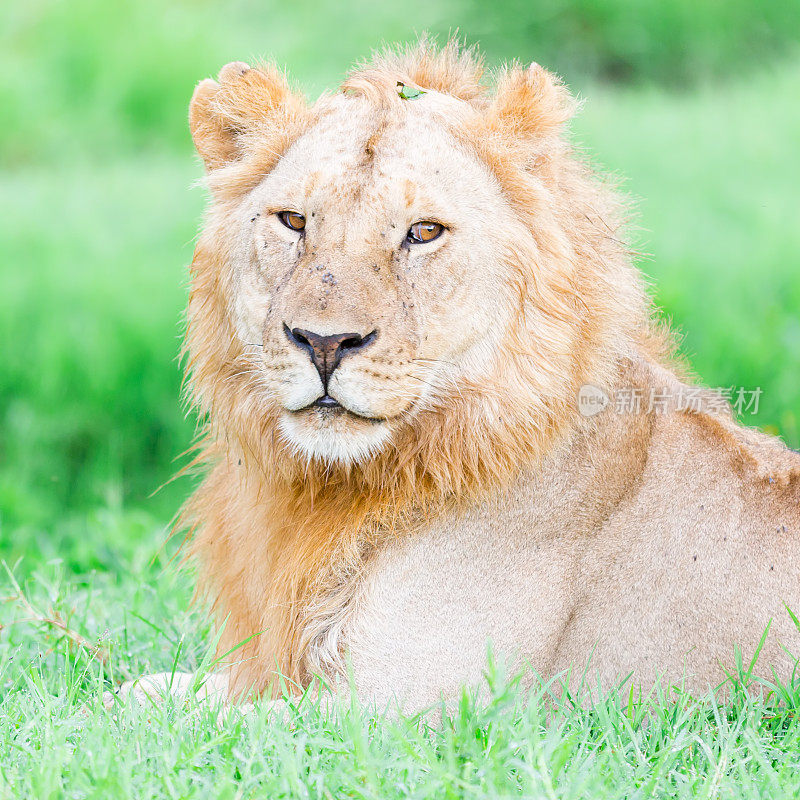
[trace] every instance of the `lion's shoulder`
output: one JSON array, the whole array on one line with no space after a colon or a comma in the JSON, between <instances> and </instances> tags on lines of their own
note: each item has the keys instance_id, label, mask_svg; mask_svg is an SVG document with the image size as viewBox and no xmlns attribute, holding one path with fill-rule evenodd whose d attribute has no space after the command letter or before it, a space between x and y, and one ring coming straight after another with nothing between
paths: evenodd
<instances>
[{"instance_id":1,"label":"lion's shoulder","mask_svg":"<svg viewBox=\"0 0 800 800\"><path fill-rule=\"evenodd\" d=\"M664 425L682 443L674 442L675 448L672 458L677 458L678 451L697 450L698 443L703 442L717 455L713 460L721 467L727 463L744 481L769 484L774 487L796 487L800 495L800 452L791 449L778 437L744 425L737 421L729 401L716 391L687 382L669 369L646 359L632 361L627 367L625 376L633 386L638 386L643 393L665 398L663 405L654 404L651 414L656 428L660 416Z\"/></svg>"},{"instance_id":2,"label":"lion's shoulder","mask_svg":"<svg viewBox=\"0 0 800 800\"><path fill-rule=\"evenodd\" d=\"M730 456L734 465L743 476L753 480L781 487L800 486L800 453L789 448L780 438L740 424L728 414L718 413L685 411L685 415L702 433L724 449Z\"/></svg>"}]
</instances>

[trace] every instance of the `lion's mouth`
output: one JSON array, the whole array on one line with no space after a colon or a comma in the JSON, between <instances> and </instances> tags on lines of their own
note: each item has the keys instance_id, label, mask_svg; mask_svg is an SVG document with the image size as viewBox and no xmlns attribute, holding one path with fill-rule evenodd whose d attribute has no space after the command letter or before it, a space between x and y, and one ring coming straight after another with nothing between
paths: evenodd
<instances>
[{"instance_id":1,"label":"lion's mouth","mask_svg":"<svg viewBox=\"0 0 800 800\"><path fill-rule=\"evenodd\" d=\"M360 414L346 407L334 398L327 394L325 394L309 404L292 412L293 414L314 413L320 414L326 417L344 416L354 418L375 424L386 422L386 419L381 417L373 417Z\"/></svg>"}]
</instances>

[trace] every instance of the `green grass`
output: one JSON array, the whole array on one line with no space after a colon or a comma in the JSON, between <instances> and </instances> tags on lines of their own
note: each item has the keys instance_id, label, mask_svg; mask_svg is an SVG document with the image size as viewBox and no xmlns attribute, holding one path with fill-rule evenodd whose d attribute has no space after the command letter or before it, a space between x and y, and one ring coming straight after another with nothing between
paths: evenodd
<instances>
[{"instance_id":1,"label":"green grass","mask_svg":"<svg viewBox=\"0 0 800 800\"><path fill-rule=\"evenodd\" d=\"M678 53L700 53L711 73L727 62L707 42L714 21L706 7L684 48L679 30L688 4L649 4L638 21L651 37L637 38L628 16L620 34L619 2L595 19L577 2L566 7L551 43L533 41L547 14L532 21L506 1L481 12L459 0L398 5L235 2L226 8L205 0L169 3L35 0L3 11L0 156L0 550L33 606L26 609L12 580L0 571L0 794L11 797L641 797L796 797L800 792L799 688L739 685L731 697L687 698L673 692L630 705L627 697L611 697L591 708L546 705L542 688L529 698L494 675L495 699L485 707L467 700L444 725L376 717L367 710L352 710L332 720L311 707L298 720L270 719L265 709L218 724L212 711L180 706L104 711L99 698L109 682L155 670L196 669L205 659L210 633L201 610L190 608L191 574L175 568L173 543L163 546L167 523L192 484L184 478L149 496L173 474L195 428L179 407L180 368L177 360L186 275L204 200L185 128L185 109L193 82L231 59L273 53L312 94L337 80L349 63L382 38L395 40L469 21L493 54L546 61L555 52L588 99L574 137L603 166L620 175L640 210L633 236L659 305L685 335L684 350L706 384L764 389L759 414L744 421L778 432L793 446L800 445L800 229L797 223L800 62L795 59L761 71L735 70L719 86L702 84L689 92L591 86L583 76L605 70L589 45L571 61L572 15L595 22L582 33L610 37L597 51L608 61L632 59L620 46L648 49L655 29L666 39L653 50L653 76ZM53 620L82 636L86 646L76 645ZM107 663L90 654L99 642Z\"/></svg>"},{"instance_id":2,"label":"green grass","mask_svg":"<svg viewBox=\"0 0 800 800\"><path fill-rule=\"evenodd\" d=\"M107 681L152 670L195 669L204 663L209 635L199 611L187 612L188 580L167 565L167 556L149 561L159 533L150 530L145 543L132 554L128 571L96 573L77 581L61 564L42 564L22 587L28 606L17 598L15 585L5 581L12 596L0 609L5 639L0 658L0 797L27 798L305 798L484 798L488 797L583 798L694 797L711 798L796 797L800 789L800 683L770 686L748 681L748 663L738 665L725 703L711 696L693 698L672 690L632 699L625 687L587 708L553 696L554 687L539 683L524 692L490 664L486 673L491 689L490 700L478 702L467 692L441 723L434 717L399 717L347 702L333 713L306 701L285 715L271 714L266 706L218 719L216 709L192 702L142 706L121 704L109 713L101 702ZM72 631L103 647L106 667L85 647L76 645L57 627L30 619L61 619Z\"/></svg>"},{"instance_id":3,"label":"green grass","mask_svg":"<svg viewBox=\"0 0 800 800\"><path fill-rule=\"evenodd\" d=\"M5 524L33 531L68 517L73 510L102 505L113 507L134 497L140 504L173 472L172 460L190 444L194 424L184 418L179 404L180 369L176 360L180 338L180 312L185 300L185 267L191 260L193 238L202 203L201 193L187 188L197 172L191 159L162 158L53 170L39 167L8 175L0 188L0 202L6 210L0 225L4 245L3 292L0 296L0 337L13 345L5 348L0 386L0 422L4 431L0 469L0 506ZM147 502L148 509L168 516L177 498L175 493Z\"/></svg>"}]
</instances>

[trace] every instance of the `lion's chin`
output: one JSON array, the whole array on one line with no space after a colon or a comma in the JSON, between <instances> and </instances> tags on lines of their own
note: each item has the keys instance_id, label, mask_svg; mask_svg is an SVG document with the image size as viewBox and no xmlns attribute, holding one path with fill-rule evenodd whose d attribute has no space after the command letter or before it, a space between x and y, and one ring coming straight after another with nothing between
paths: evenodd
<instances>
[{"instance_id":1,"label":"lion's chin","mask_svg":"<svg viewBox=\"0 0 800 800\"><path fill-rule=\"evenodd\" d=\"M362 463L375 456L386 444L391 436L391 426L387 420L364 418L340 408L330 410L312 407L297 411L283 411L279 419L279 427L283 441L290 447L294 454L312 461L320 461L324 463L347 465Z\"/></svg>"}]
</instances>

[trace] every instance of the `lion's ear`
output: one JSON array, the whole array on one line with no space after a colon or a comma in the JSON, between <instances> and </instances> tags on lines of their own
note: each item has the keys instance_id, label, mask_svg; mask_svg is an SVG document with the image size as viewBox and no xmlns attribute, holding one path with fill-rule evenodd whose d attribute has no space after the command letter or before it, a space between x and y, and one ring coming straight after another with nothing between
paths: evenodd
<instances>
[{"instance_id":1,"label":"lion's ear","mask_svg":"<svg viewBox=\"0 0 800 800\"><path fill-rule=\"evenodd\" d=\"M505 69L498 78L495 96L489 110L489 121L492 126L500 129L505 135L526 140L545 137L557 133L574 112L575 103L568 91L556 76L535 63L527 67L513 66Z\"/></svg>"},{"instance_id":2,"label":"lion's ear","mask_svg":"<svg viewBox=\"0 0 800 800\"><path fill-rule=\"evenodd\" d=\"M232 62L222 68L217 81L207 79L200 82L194 91L189 108L189 123L194 144L207 169L211 170L231 162L241 155L244 137L283 115L278 112L295 109L305 105L303 100L291 92L284 76L277 68L270 66L253 68L242 62Z\"/></svg>"}]
</instances>

